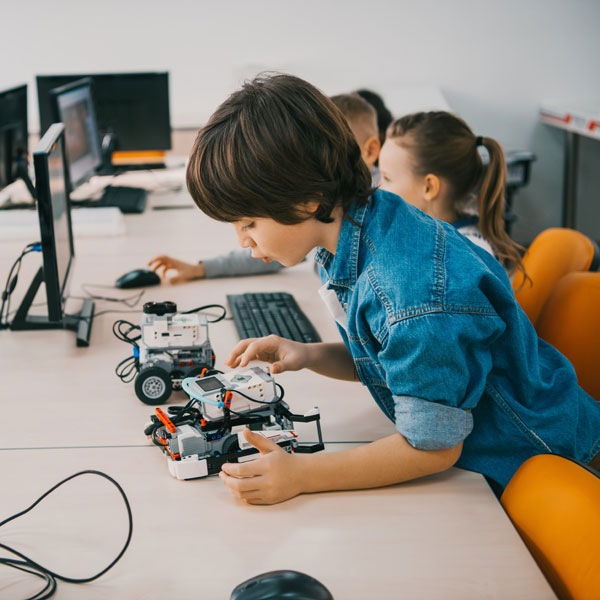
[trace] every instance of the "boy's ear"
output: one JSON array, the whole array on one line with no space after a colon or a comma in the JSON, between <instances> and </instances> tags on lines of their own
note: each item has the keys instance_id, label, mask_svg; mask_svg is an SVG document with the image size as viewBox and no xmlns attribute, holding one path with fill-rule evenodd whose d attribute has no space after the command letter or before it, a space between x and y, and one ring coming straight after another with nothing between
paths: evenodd
<instances>
[{"instance_id":1,"label":"boy's ear","mask_svg":"<svg viewBox=\"0 0 600 600\"><path fill-rule=\"evenodd\" d=\"M440 178L436 175L432 174L427 174L424 178L423 198L427 201L432 201L439 197L441 188L441 182Z\"/></svg>"},{"instance_id":2,"label":"boy's ear","mask_svg":"<svg viewBox=\"0 0 600 600\"><path fill-rule=\"evenodd\" d=\"M302 209L312 216L316 213L320 206L320 202L316 200L311 200L302 203Z\"/></svg>"},{"instance_id":3,"label":"boy's ear","mask_svg":"<svg viewBox=\"0 0 600 600\"><path fill-rule=\"evenodd\" d=\"M363 159L369 168L371 168L378 158L380 153L381 147L381 143L378 137L369 137L363 145L362 151Z\"/></svg>"}]
</instances>

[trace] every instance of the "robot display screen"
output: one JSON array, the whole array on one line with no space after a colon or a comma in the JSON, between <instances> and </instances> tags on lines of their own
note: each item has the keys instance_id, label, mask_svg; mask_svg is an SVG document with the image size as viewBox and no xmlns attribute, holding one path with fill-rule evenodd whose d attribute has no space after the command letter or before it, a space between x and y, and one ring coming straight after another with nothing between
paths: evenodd
<instances>
[{"instance_id":1,"label":"robot display screen","mask_svg":"<svg viewBox=\"0 0 600 600\"><path fill-rule=\"evenodd\" d=\"M213 391L219 389L223 387L222 383L215 377L209 377L202 379L196 380L196 384L205 392Z\"/></svg>"}]
</instances>

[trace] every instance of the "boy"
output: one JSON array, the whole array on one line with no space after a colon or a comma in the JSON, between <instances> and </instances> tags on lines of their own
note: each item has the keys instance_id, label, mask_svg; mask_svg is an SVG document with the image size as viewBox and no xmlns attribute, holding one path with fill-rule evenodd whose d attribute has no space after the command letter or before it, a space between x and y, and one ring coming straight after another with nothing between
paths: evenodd
<instances>
[{"instance_id":1,"label":"boy","mask_svg":"<svg viewBox=\"0 0 600 600\"><path fill-rule=\"evenodd\" d=\"M148 264L164 278L168 270L175 272L168 277L169 283L176 284L195 279L235 276L257 275L276 272L284 267L276 261L258 261L253 259L247 250L234 250L227 254L204 260L194 265L166 255L160 255L150 260ZM373 106L357 94L341 94L331 97L332 102L339 108L347 121L360 147L362 158L372 174L372 186L379 185L380 175L376 164L381 146L379 139L377 120L377 114Z\"/></svg>"},{"instance_id":2,"label":"boy","mask_svg":"<svg viewBox=\"0 0 600 600\"><path fill-rule=\"evenodd\" d=\"M452 226L429 217L391 193L378 190L371 194L371 178L353 135L336 107L313 86L293 76L276 75L251 81L223 102L197 137L187 169L187 187L198 206L210 217L233 224L241 247L250 248L253 257L273 259L287 266L299 263L314 246L320 248L316 258L329 292L323 297L331 306L344 342L340 344L300 344L272 336L239 342L226 362L233 369L257 358L271 363L273 373L306 368L334 378L361 381L398 430L393 435L350 450L312 455L289 455L277 446L248 430L245 437L261 451L261 457L249 463L224 465L220 477L234 494L250 503L276 503L306 492L385 486L445 470L454 465L488 475L500 492L523 461L539 453L560 453L599 468L600 406L579 387L571 364L538 336L516 301L505 271L487 252L466 242Z\"/></svg>"}]
</instances>

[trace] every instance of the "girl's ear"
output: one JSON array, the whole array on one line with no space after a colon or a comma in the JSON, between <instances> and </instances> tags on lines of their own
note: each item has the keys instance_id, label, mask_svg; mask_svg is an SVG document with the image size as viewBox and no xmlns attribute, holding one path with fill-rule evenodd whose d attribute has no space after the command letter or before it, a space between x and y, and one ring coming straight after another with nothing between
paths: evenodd
<instances>
[{"instance_id":1,"label":"girl's ear","mask_svg":"<svg viewBox=\"0 0 600 600\"><path fill-rule=\"evenodd\" d=\"M436 175L432 174L428 174L424 177L423 192L423 198L427 201L432 201L439 197L441 188L441 183L440 178Z\"/></svg>"}]
</instances>

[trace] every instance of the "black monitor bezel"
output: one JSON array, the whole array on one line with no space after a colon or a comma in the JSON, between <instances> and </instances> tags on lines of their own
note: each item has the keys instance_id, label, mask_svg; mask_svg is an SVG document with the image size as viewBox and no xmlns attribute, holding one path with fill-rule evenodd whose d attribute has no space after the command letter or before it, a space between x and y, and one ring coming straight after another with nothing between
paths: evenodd
<instances>
[{"instance_id":1,"label":"black monitor bezel","mask_svg":"<svg viewBox=\"0 0 600 600\"><path fill-rule=\"evenodd\" d=\"M93 119L97 130L97 123L95 111L93 91L93 79L90 77L85 77L53 89L50 92L50 99L52 107L53 118L56 123L62 122L62 118L60 114L58 98L62 94L71 92L79 88L89 87L91 100L91 109L93 113ZM71 191L75 189L86 181L98 170L102 163L101 154L101 150L98 133L96 130L97 152L98 159L91 172L84 175L76 181L72 181L69 176ZM67 155L67 159L69 162L68 152L65 146L65 151ZM69 169L69 175L71 174Z\"/></svg>"},{"instance_id":2,"label":"black monitor bezel","mask_svg":"<svg viewBox=\"0 0 600 600\"><path fill-rule=\"evenodd\" d=\"M114 149L121 151L140 151L157 150L164 151L172 149L172 131L170 111L170 75L168 71L149 71L145 72L128 72L94 73L75 74L71 73L37 75L36 79L40 125L41 130L49 124L52 112L49 95L51 90L84 78L91 78L96 89L95 98L97 105L101 96L101 87L107 83L121 79L138 79L142 80L152 78L159 80L164 78L166 95L163 104L167 118L165 127L163 132L164 136L163 143L156 145L145 144L123 145L122 140L119 140L119 131L106 131L105 124L99 119L98 110L96 105L96 116L99 133L103 135L111 133L119 145ZM62 81L52 86L53 80Z\"/></svg>"},{"instance_id":3,"label":"black monitor bezel","mask_svg":"<svg viewBox=\"0 0 600 600\"><path fill-rule=\"evenodd\" d=\"M28 142L29 135L28 128L27 92L28 87L26 84L0 91L0 104L2 101L3 97L14 94L22 94L22 102L18 103L21 109L17 123L22 125L22 129L21 133L24 134L24 150L27 157L29 147ZM17 122L15 118L4 121L0 113L0 131L14 130ZM2 184L0 181L0 189L17 179L17 174L11 169L6 178L7 180ZM18 158L13 155L13 159Z\"/></svg>"},{"instance_id":4,"label":"black monitor bezel","mask_svg":"<svg viewBox=\"0 0 600 600\"><path fill-rule=\"evenodd\" d=\"M68 293L75 257L72 228L69 186L70 181L65 151L64 128L63 123L54 123L46 132L34 150L33 155L36 179L37 205L40 227L43 263L43 269L47 300L48 320L52 322L58 322L62 320L64 302ZM53 216L48 163L49 156L57 144L61 147L65 184L70 251L70 258L63 282L59 281Z\"/></svg>"}]
</instances>

